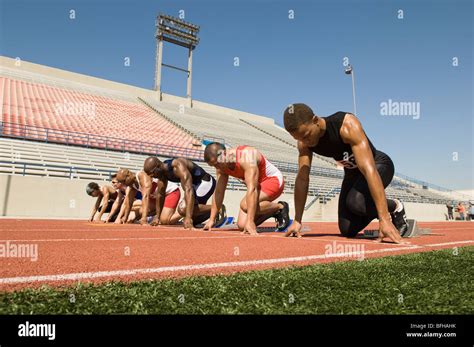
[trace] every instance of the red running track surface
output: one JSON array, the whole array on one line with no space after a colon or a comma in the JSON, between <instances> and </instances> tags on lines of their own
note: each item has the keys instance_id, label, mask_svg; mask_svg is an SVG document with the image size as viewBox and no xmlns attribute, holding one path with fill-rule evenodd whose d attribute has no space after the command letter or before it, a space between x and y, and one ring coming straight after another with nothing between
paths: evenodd
<instances>
[{"instance_id":1,"label":"red running track surface","mask_svg":"<svg viewBox=\"0 0 474 347\"><path fill-rule=\"evenodd\" d=\"M419 223L419 227L432 229L432 235L409 239L410 245L397 245L389 242L379 243L363 238L349 239L339 236L337 223L304 223L308 229L302 238L285 238L282 233L268 232L257 236L241 235L236 229L205 232L200 230L188 231L178 227L156 227L133 225L94 224L82 221L0 219L0 247L4 252L8 247L10 253L2 255L0 250L0 291L9 291L46 284L56 286L70 285L79 282L92 282L96 283L114 280L133 281L142 279L171 278L195 275L229 274L233 272L312 264L346 260L352 260L474 245L474 222L445 222ZM23 247L24 257L15 257L11 250ZM377 228L374 223L367 228Z\"/></svg>"}]
</instances>

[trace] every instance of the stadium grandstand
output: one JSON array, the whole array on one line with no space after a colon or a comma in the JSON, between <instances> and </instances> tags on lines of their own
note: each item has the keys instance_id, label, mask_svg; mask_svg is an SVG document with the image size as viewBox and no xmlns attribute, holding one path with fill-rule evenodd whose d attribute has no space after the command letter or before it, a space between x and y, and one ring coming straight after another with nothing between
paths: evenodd
<instances>
[{"instance_id":1,"label":"stadium grandstand","mask_svg":"<svg viewBox=\"0 0 474 347\"><path fill-rule=\"evenodd\" d=\"M165 94L160 97L155 91L117 83L5 57L0 58L0 104L2 119L0 126L0 170L3 190L7 185L5 180L7 176L36 177L33 186L48 185L54 186L51 180L74 180L78 192L89 181L110 180L111 175L121 166L136 171L142 168L144 158L150 155L156 155L162 158L180 156L199 161L204 169L214 172L203 161L203 147L211 141L221 141L230 146L245 144L258 148L282 171L286 179L285 193L291 202L297 168L297 151L294 139L283 129L274 123L273 119L194 100L191 107L187 99ZM388 197L398 197L407 204L408 213L420 220L443 220L445 216L445 203L461 198L446 189L414 180L399 173L386 191ZM316 155L313 160L307 209L309 218L316 220L335 220L335 213L331 213L328 204L334 209L344 171L330 160ZM83 207L71 215L70 210L40 209L36 217L83 218L87 215L86 196L76 200L84 199ZM11 194L3 203L3 216L22 216L22 211L13 207L19 204ZM230 189L234 191L244 190L245 186L233 178L230 182ZM27 189L31 194L40 193L31 187ZM47 176L50 180L37 181ZM72 188L71 197L76 192Z\"/></svg>"}]
</instances>

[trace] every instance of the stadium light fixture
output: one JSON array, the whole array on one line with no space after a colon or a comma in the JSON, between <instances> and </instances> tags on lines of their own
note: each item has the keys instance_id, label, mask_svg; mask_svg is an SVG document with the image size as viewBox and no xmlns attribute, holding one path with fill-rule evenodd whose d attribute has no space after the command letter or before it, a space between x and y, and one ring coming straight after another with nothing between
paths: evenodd
<instances>
[{"instance_id":1,"label":"stadium light fixture","mask_svg":"<svg viewBox=\"0 0 474 347\"><path fill-rule=\"evenodd\" d=\"M193 51L199 43L199 39L197 35L200 29L199 26L182 20L178 18L163 14L158 14L156 21L156 32L155 36L157 40L156 60L155 79L155 90L160 94L160 100L162 100L161 85L161 67L163 66L187 73L187 91L186 95L188 99L190 108L192 105L191 87L192 81L192 53ZM165 41L188 49L188 65L187 69L163 63L162 61L163 43Z\"/></svg>"},{"instance_id":2,"label":"stadium light fixture","mask_svg":"<svg viewBox=\"0 0 474 347\"><path fill-rule=\"evenodd\" d=\"M352 79L352 87L353 103L354 115L358 116L357 115L356 106L355 87L354 74L354 70L351 64L349 64L345 69L345 74L350 75L351 75Z\"/></svg>"}]
</instances>

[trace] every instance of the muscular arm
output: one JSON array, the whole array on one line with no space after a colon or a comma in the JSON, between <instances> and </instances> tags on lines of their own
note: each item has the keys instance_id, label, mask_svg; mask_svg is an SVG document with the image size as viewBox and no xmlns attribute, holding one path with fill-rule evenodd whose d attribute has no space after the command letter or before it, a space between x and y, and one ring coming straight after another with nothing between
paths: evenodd
<instances>
[{"instance_id":1,"label":"muscular arm","mask_svg":"<svg viewBox=\"0 0 474 347\"><path fill-rule=\"evenodd\" d=\"M193 212L194 206L194 194L193 190L191 173L190 173L185 161L182 159L176 159L172 162L173 170L174 174L180 179L180 182L185 194L186 210L186 217L184 218L192 219Z\"/></svg>"},{"instance_id":2,"label":"muscular arm","mask_svg":"<svg viewBox=\"0 0 474 347\"><path fill-rule=\"evenodd\" d=\"M351 147L358 167L362 174L366 179L370 192L375 204L380 222L381 221L391 221L387 205L385 192L382 180L376 168L373 154L370 147L369 142L358 119L352 114L347 115L341 128L341 137L345 143L348 143Z\"/></svg>"},{"instance_id":3,"label":"muscular arm","mask_svg":"<svg viewBox=\"0 0 474 347\"><path fill-rule=\"evenodd\" d=\"M167 180L159 180L157 185L156 194L156 221L157 223L160 219L162 209L163 211L164 202L166 194Z\"/></svg>"},{"instance_id":4,"label":"muscular arm","mask_svg":"<svg viewBox=\"0 0 474 347\"><path fill-rule=\"evenodd\" d=\"M142 196L141 214L141 218L140 223L143 224L147 224L147 217L149 209L149 202L151 193L152 185L152 181L151 177L147 175L142 172L138 176L140 187L143 187Z\"/></svg>"},{"instance_id":5,"label":"muscular arm","mask_svg":"<svg viewBox=\"0 0 474 347\"><path fill-rule=\"evenodd\" d=\"M257 163L258 159L258 152L254 149L249 148L244 151L248 152L240 157L240 167L244 170L245 174L245 181L247 188L246 198L247 212L247 220L252 222L255 221L255 217L257 212L258 204L258 196L257 191L259 172ZM247 157L251 160L246 160Z\"/></svg>"},{"instance_id":6,"label":"muscular arm","mask_svg":"<svg viewBox=\"0 0 474 347\"><path fill-rule=\"evenodd\" d=\"M121 219L123 219L125 223L126 223L130 214L131 208L136 194L136 190L135 189L131 187L127 187L126 191L126 195L123 203L124 207L123 215Z\"/></svg>"},{"instance_id":7,"label":"muscular arm","mask_svg":"<svg viewBox=\"0 0 474 347\"><path fill-rule=\"evenodd\" d=\"M216 177L217 175L216 188L212 200L212 204L209 221L214 222L218 212L221 208L223 203L226 187L227 188L228 181L229 175L222 173L216 169Z\"/></svg>"},{"instance_id":8,"label":"muscular arm","mask_svg":"<svg viewBox=\"0 0 474 347\"><path fill-rule=\"evenodd\" d=\"M119 189L117 192L117 196L113 204L110 212L106 220L106 222L110 222L111 217L115 215L117 211L120 207L122 202L123 196L122 192Z\"/></svg>"},{"instance_id":9,"label":"muscular arm","mask_svg":"<svg viewBox=\"0 0 474 347\"><path fill-rule=\"evenodd\" d=\"M294 200L295 208L295 221L301 223L308 192L309 182L309 178L312 160L313 155L311 151L298 140L298 148L299 152L298 161L298 173L295 180Z\"/></svg>"},{"instance_id":10,"label":"muscular arm","mask_svg":"<svg viewBox=\"0 0 474 347\"><path fill-rule=\"evenodd\" d=\"M101 205L102 206L97 217L96 218L97 221L100 221L108 206L109 202L109 189L106 187L102 187L102 192L103 196L102 200Z\"/></svg>"},{"instance_id":11,"label":"muscular arm","mask_svg":"<svg viewBox=\"0 0 474 347\"><path fill-rule=\"evenodd\" d=\"M90 221L92 222L94 219L94 217L99 207L102 200L102 197L100 196L98 197L97 198L95 204L93 206L89 220Z\"/></svg>"},{"instance_id":12,"label":"muscular arm","mask_svg":"<svg viewBox=\"0 0 474 347\"><path fill-rule=\"evenodd\" d=\"M120 204L120 208L119 213L115 221L115 223L120 223L123 216L124 216L126 208L126 191L122 201Z\"/></svg>"}]
</instances>

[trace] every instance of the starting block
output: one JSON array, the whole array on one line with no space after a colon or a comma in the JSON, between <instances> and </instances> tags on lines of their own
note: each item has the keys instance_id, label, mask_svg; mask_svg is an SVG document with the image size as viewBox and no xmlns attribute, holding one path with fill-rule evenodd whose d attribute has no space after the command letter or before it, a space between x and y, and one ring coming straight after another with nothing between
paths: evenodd
<instances>
[{"instance_id":1,"label":"starting block","mask_svg":"<svg viewBox=\"0 0 474 347\"><path fill-rule=\"evenodd\" d=\"M410 238L422 236L431 234L431 229L427 228L419 228L417 224L417 221L413 219L407 219L408 226L409 226L407 231L402 235L400 235L404 238ZM379 235L379 230L375 229L367 229L365 230L364 231L364 238L377 238Z\"/></svg>"},{"instance_id":2,"label":"starting block","mask_svg":"<svg viewBox=\"0 0 474 347\"><path fill-rule=\"evenodd\" d=\"M237 227L235 222L235 218L233 217L227 217L226 221L219 226L215 228L226 230L224 229L234 229ZM281 231L276 228L276 226L266 227L262 227L261 226L257 227L257 233L268 232L286 232L288 228L284 229L286 230L281 230ZM293 220L291 218L288 227L292 224Z\"/></svg>"}]
</instances>

